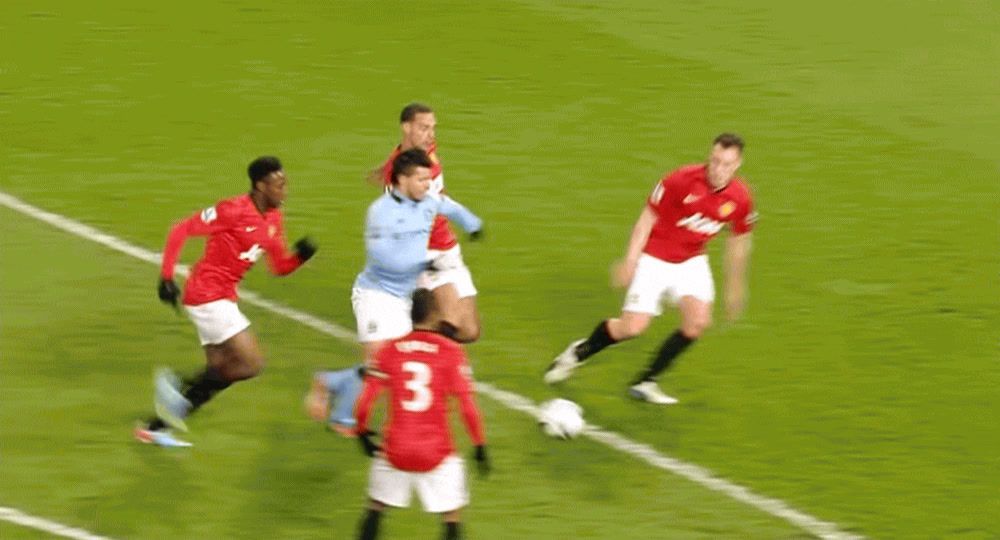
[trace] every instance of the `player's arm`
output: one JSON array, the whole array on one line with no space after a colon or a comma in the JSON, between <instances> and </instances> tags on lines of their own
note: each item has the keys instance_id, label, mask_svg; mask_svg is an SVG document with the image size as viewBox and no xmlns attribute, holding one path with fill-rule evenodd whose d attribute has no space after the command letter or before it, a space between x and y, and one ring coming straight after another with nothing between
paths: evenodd
<instances>
[{"instance_id":1,"label":"player's arm","mask_svg":"<svg viewBox=\"0 0 1000 540\"><path fill-rule=\"evenodd\" d=\"M443 215L453 221L458 223L461 227L475 239L480 235L483 227L483 221L461 204L447 196L442 194L440 197L439 205L437 213Z\"/></svg>"},{"instance_id":2,"label":"player's arm","mask_svg":"<svg viewBox=\"0 0 1000 540\"><path fill-rule=\"evenodd\" d=\"M374 368L367 368L365 372L364 385L361 393L357 400L354 413L357 421L357 429L359 433L368 431L368 424L373 404L376 399L385 387L386 374Z\"/></svg>"},{"instance_id":3,"label":"player's arm","mask_svg":"<svg viewBox=\"0 0 1000 540\"><path fill-rule=\"evenodd\" d=\"M301 238L294 244L294 252L288 251L283 232L279 232L275 237L274 241L267 244L265 249L270 270L275 275L283 276L292 273L313 256L317 250L316 245L308 238Z\"/></svg>"},{"instance_id":4,"label":"player's arm","mask_svg":"<svg viewBox=\"0 0 1000 540\"><path fill-rule=\"evenodd\" d=\"M491 469L491 464L486 448L485 430L481 413L474 399L474 386L471 369L463 353L458 348L455 352L454 370L451 376L450 392L458 398L463 422L474 445L473 459L476 461L479 474L483 476L488 475Z\"/></svg>"},{"instance_id":5,"label":"player's arm","mask_svg":"<svg viewBox=\"0 0 1000 540\"><path fill-rule=\"evenodd\" d=\"M657 213L651 206L646 205L634 225L632 230L624 259L616 268L614 278L614 284L619 287L625 287L631 282L639 259L654 226L658 218Z\"/></svg>"},{"instance_id":6,"label":"player's arm","mask_svg":"<svg viewBox=\"0 0 1000 540\"><path fill-rule=\"evenodd\" d=\"M752 245L752 228L756 220L756 213L752 210L752 205L748 204L733 220L731 233L727 239L724 260L725 282L725 308L727 319L734 320L741 316L746 304L747 296L747 273Z\"/></svg>"},{"instance_id":7,"label":"player's arm","mask_svg":"<svg viewBox=\"0 0 1000 540\"><path fill-rule=\"evenodd\" d=\"M177 261L187 238L194 236L206 236L226 229L229 225L227 206L221 204L214 207L207 208L172 226L168 233L164 250L161 259L161 269L158 287L158 295L161 301L168 303L177 308L180 291L173 278Z\"/></svg>"}]
</instances>

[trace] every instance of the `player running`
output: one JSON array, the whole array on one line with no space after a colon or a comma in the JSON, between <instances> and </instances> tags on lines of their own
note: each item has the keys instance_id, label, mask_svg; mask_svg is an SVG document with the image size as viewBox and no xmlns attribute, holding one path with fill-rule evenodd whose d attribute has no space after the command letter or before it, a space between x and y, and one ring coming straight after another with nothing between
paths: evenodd
<instances>
[{"instance_id":1,"label":"player running","mask_svg":"<svg viewBox=\"0 0 1000 540\"><path fill-rule=\"evenodd\" d=\"M444 539L459 539L460 509L469 503L463 460L456 454L449 427L447 398L451 396L458 397L462 418L475 447L473 455L481 475L488 474L490 468L482 419L473 397L473 384L470 367L460 345L437 332L441 322L434 295L426 289L416 289L412 301L413 332L390 342L379 351L366 373L364 389L357 403L357 424L364 453L374 458L369 477L369 504L360 526L359 539L368 540L376 538L382 512L388 506L406 508L415 489L426 512L440 514L444 522ZM373 403L384 389L389 392L389 412L381 448L372 439L368 424Z\"/></svg>"},{"instance_id":2,"label":"player running","mask_svg":"<svg viewBox=\"0 0 1000 540\"><path fill-rule=\"evenodd\" d=\"M391 189L370 206L367 214L365 238L367 257L366 267L357 277L352 292L352 304L357 322L358 336L365 349L365 360L369 361L387 340L397 338L410 332L410 295L417 286L419 277L428 266L428 237L432 234L432 225L442 214L458 221L473 239L477 239L482 229L482 221L446 195L432 192L434 161L421 149L415 147L397 154L388 168L392 171ZM355 367L335 371L315 372L305 404L308 415L318 421L328 420L329 427L342 435L354 436L353 423L343 415L349 410L362 380ZM457 333L450 321L442 321L442 331L452 337Z\"/></svg>"},{"instance_id":3,"label":"player running","mask_svg":"<svg viewBox=\"0 0 1000 540\"><path fill-rule=\"evenodd\" d=\"M548 368L543 379L550 384L565 380L589 358L610 345L638 336L646 330L652 319L662 313L661 303L665 298L678 305L682 324L664 343L648 367L633 380L629 392L635 398L658 404L677 404L676 399L663 393L654 380L709 327L715 293L713 281L705 249L705 244L727 225L732 229L726 245L725 268L726 272L725 295L727 317L732 321L741 315L746 302L746 273L751 245L751 231L756 218L749 190L743 180L735 176L742 162L743 140L735 134L721 134L714 140L708 163L684 166L666 176L656 185L632 231L625 260L616 267L615 284L622 286L630 284L620 318L612 318L599 323L589 338L573 342Z\"/></svg>"},{"instance_id":4,"label":"player running","mask_svg":"<svg viewBox=\"0 0 1000 540\"><path fill-rule=\"evenodd\" d=\"M418 285L433 291L446 321L455 328L454 338L463 343L474 342L480 337L481 327L476 301L477 291L473 283L471 274L462 257L461 247L445 216L439 214L434 220L428 244L428 258L432 263L430 268L420 274ZM412 148L423 149L431 159L431 184L428 195L437 196L445 194L443 168L438 158L435 136L436 120L434 112L429 106L419 103L411 103L401 111L400 120L402 139L378 172L386 189L391 189L393 173L392 163L399 154Z\"/></svg>"},{"instance_id":5,"label":"player running","mask_svg":"<svg viewBox=\"0 0 1000 540\"><path fill-rule=\"evenodd\" d=\"M155 379L156 415L146 426L136 427L134 434L139 441L164 446L191 446L171 435L167 425L186 431L185 418L231 384L256 376L263 368L264 358L249 322L237 306L237 285L261 255L266 254L272 273L282 276L293 272L315 254L317 247L305 237L295 243L295 253L289 253L286 246L280 208L286 197L288 179L277 157L260 157L249 164L248 172L252 187L248 194L224 200L173 226L169 233L163 255L158 290L159 299L177 308L180 291L173 279L175 265L186 239L192 236L208 236L203 256L195 265L185 285L182 302L196 329L207 360L206 368L182 386L170 370L159 370Z\"/></svg>"}]
</instances>

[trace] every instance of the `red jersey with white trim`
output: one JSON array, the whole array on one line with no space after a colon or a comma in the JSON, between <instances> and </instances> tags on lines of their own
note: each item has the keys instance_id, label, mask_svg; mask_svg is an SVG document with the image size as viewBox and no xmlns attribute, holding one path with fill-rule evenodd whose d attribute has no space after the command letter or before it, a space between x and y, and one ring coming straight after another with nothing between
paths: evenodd
<instances>
[{"instance_id":1,"label":"red jersey with white trim","mask_svg":"<svg viewBox=\"0 0 1000 540\"><path fill-rule=\"evenodd\" d=\"M657 219L644 248L644 253L671 263L678 263L704 253L706 243L728 224L733 234L738 235L750 232L756 219L750 192L743 180L736 177L722 190L714 191L707 180L707 164L696 164L681 167L663 178L655 187L646 204L656 213Z\"/></svg>"},{"instance_id":2,"label":"red jersey with white trim","mask_svg":"<svg viewBox=\"0 0 1000 540\"><path fill-rule=\"evenodd\" d=\"M389 414L385 428L382 448L387 459L395 468L406 471L425 472L433 469L455 450L449 427L447 398L452 395L458 398L464 423L475 445L486 444L482 419L473 397L473 384L471 371L462 348L455 342L437 333L419 330L387 343L376 355L366 373L364 389L356 404L357 427L359 431L366 431L372 404L382 390L388 389L390 398Z\"/></svg>"},{"instance_id":3,"label":"red jersey with white trim","mask_svg":"<svg viewBox=\"0 0 1000 540\"><path fill-rule=\"evenodd\" d=\"M443 216L437 215L434 220L427 248L444 251L451 248L458 244L457 238L449 226L449 220ZM437 196L445 192L442 166L436 154L436 142L426 151L432 163L431 172L432 179L428 195ZM392 161L401 153L401 149L398 145L390 155L382 167L382 178L388 188L392 183Z\"/></svg>"},{"instance_id":4,"label":"red jersey with white trim","mask_svg":"<svg viewBox=\"0 0 1000 540\"><path fill-rule=\"evenodd\" d=\"M288 252L284 235L281 210L273 209L261 214L249 195L242 195L218 202L215 206L207 208L172 227L169 232L161 263L161 278L171 279L181 250L186 239L191 236L208 236L204 253L193 269L185 285L183 300L184 305L198 305L221 299L237 300L237 285L262 254L267 253L271 271L278 275L287 275L303 264L298 256Z\"/></svg>"}]
</instances>

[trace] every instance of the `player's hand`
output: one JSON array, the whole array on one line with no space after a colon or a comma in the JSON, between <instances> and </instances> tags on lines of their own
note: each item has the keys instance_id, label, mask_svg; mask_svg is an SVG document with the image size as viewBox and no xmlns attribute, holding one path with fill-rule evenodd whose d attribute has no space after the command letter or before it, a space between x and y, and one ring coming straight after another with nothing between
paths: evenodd
<instances>
[{"instance_id":1,"label":"player's hand","mask_svg":"<svg viewBox=\"0 0 1000 540\"><path fill-rule=\"evenodd\" d=\"M478 474L482 477L488 476L491 471L491 463L484 444L483 445L475 446L474 453L474 459L477 463Z\"/></svg>"},{"instance_id":2,"label":"player's hand","mask_svg":"<svg viewBox=\"0 0 1000 540\"><path fill-rule=\"evenodd\" d=\"M307 237L303 237L295 242L294 246L296 254L302 262L308 261L316 252L319 248Z\"/></svg>"},{"instance_id":3,"label":"player's hand","mask_svg":"<svg viewBox=\"0 0 1000 540\"><path fill-rule=\"evenodd\" d=\"M372 436L376 434L371 431L366 431L364 432L358 433L358 440L365 454L370 457L375 457L376 453L381 452L381 447L372 440Z\"/></svg>"},{"instance_id":4,"label":"player's hand","mask_svg":"<svg viewBox=\"0 0 1000 540\"><path fill-rule=\"evenodd\" d=\"M482 241L484 238L484 229L480 228L479 230L473 231L469 233L469 239L472 241Z\"/></svg>"},{"instance_id":5,"label":"player's hand","mask_svg":"<svg viewBox=\"0 0 1000 540\"><path fill-rule=\"evenodd\" d=\"M744 293L728 294L725 299L725 316L727 321L731 323L735 322L741 318L746 308L746 296Z\"/></svg>"},{"instance_id":6,"label":"player's hand","mask_svg":"<svg viewBox=\"0 0 1000 540\"><path fill-rule=\"evenodd\" d=\"M612 286L616 288L624 288L629 286L633 280L636 269L637 261L622 260L617 262L612 266L611 278Z\"/></svg>"},{"instance_id":7,"label":"player's hand","mask_svg":"<svg viewBox=\"0 0 1000 540\"><path fill-rule=\"evenodd\" d=\"M180 289L174 281L173 279L168 279L160 278L158 285L158 295L160 300L165 303L172 305L175 309L179 309L178 302L178 298L180 294Z\"/></svg>"}]
</instances>

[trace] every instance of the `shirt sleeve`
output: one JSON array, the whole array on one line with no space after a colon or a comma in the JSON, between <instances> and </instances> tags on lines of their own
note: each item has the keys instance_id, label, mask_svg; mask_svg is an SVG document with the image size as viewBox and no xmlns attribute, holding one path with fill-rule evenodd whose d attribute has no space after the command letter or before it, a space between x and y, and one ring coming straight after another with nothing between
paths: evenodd
<instances>
[{"instance_id":1,"label":"shirt sleeve","mask_svg":"<svg viewBox=\"0 0 1000 540\"><path fill-rule=\"evenodd\" d=\"M473 444L478 446L485 444L485 430L481 415L474 398L472 370L460 349L454 352L453 372L451 378L451 391L459 400L462 418Z\"/></svg>"},{"instance_id":2,"label":"shirt sleeve","mask_svg":"<svg viewBox=\"0 0 1000 540\"><path fill-rule=\"evenodd\" d=\"M223 202L215 206L207 208L180 222L175 224L169 231L161 261L161 277L165 279L173 279L174 269L186 239L192 236L206 236L220 232L231 227L233 219L231 207Z\"/></svg>"},{"instance_id":3,"label":"shirt sleeve","mask_svg":"<svg viewBox=\"0 0 1000 540\"><path fill-rule=\"evenodd\" d=\"M664 212L676 199L677 184L679 183L679 176L678 172L674 172L658 181L647 200L647 206L654 210L658 215L662 215Z\"/></svg>"},{"instance_id":4,"label":"shirt sleeve","mask_svg":"<svg viewBox=\"0 0 1000 540\"><path fill-rule=\"evenodd\" d=\"M282 224L279 222L274 236L271 242L266 243L264 248L268 256L269 268L273 274L281 276L287 275L293 272L303 264L303 261L295 254L288 252L287 245Z\"/></svg>"},{"instance_id":5,"label":"shirt sleeve","mask_svg":"<svg viewBox=\"0 0 1000 540\"><path fill-rule=\"evenodd\" d=\"M357 424L357 429L360 434L368 430L368 422L370 418L371 409L374 402L379 395L386 387L388 376L382 369L384 353L380 351L373 360L373 365L368 366L365 370L364 385L361 394L358 398L355 407L355 416Z\"/></svg>"},{"instance_id":6,"label":"shirt sleeve","mask_svg":"<svg viewBox=\"0 0 1000 540\"><path fill-rule=\"evenodd\" d=\"M731 223L731 230L733 235L740 235L748 233L752 231L757 220L758 215L754 208L751 197L748 195L743 203L739 205L733 216Z\"/></svg>"},{"instance_id":7,"label":"shirt sleeve","mask_svg":"<svg viewBox=\"0 0 1000 540\"><path fill-rule=\"evenodd\" d=\"M470 233L481 230L483 225L482 220L462 205L446 195L441 194L437 213L443 215L453 221L458 223L465 231Z\"/></svg>"}]
</instances>

